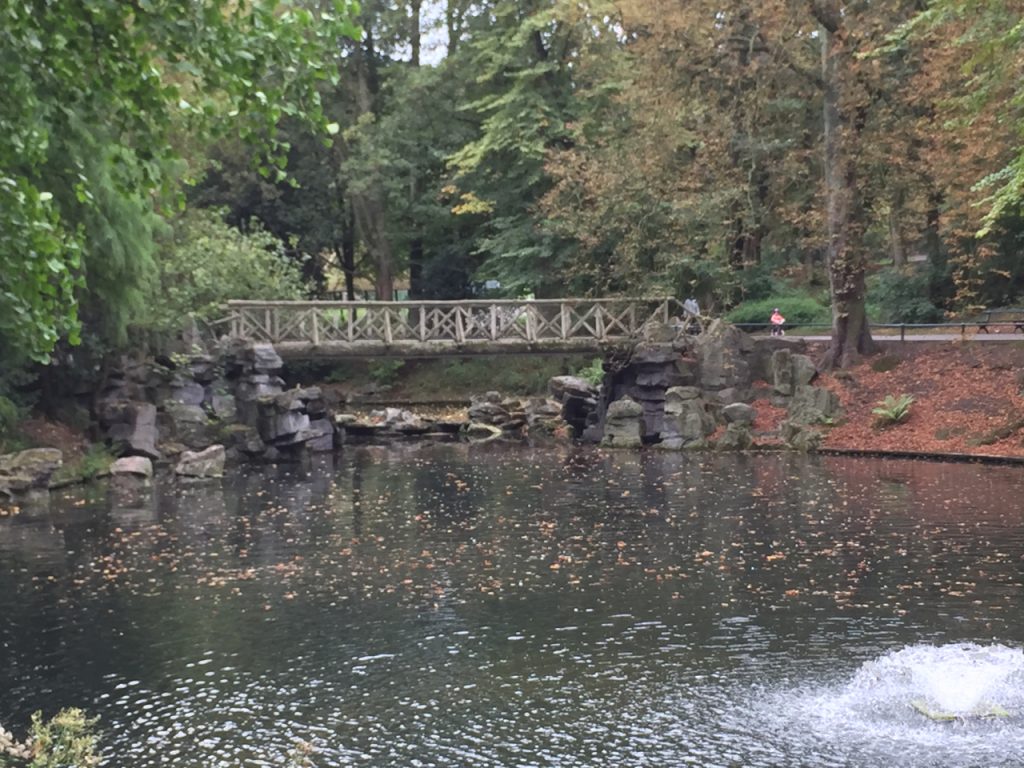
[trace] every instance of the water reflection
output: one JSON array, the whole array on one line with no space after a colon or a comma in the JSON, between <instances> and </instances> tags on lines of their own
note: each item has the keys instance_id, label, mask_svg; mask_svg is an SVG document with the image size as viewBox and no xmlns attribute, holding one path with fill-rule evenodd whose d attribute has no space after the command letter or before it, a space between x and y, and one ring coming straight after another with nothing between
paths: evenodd
<instances>
[{"instance_id":1,"label":"water reflection","mask_svg":"<svg viewBox=\"0 0 1024 768\"><path fill-rule=\"evenodd\" d=\"M0 643L9 662L0 669L0 721L20 722L36 707L84 706L104 717L110 766L280 765L296 738L315 743L322 764L418 765L872 765L944 766L1013 765L1006 745L1024 745L1019 719L1003 727L999 740L974 739L970 756L940 740L912 754L868 752L862 740L822 738L803 702L807 691L840 692L865 662L909 644L971 640L1020 646L1024 636L1019 610L1024 513L1006 501L1020 496L1024 478L1019 469L791 456L689 456L678 453L410 445L352 449L332 462L256 472L213 485L165 486L130 504L71 495L55 501L49 515L0 521Z\"/></svg>"}]
</instances>

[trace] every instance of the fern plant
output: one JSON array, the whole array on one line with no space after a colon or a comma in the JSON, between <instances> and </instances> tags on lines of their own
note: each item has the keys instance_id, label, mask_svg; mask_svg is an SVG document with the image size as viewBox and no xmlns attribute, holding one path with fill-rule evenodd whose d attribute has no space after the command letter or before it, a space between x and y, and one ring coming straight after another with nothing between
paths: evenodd
<instances>
[{"instance_id":1,"label":"fern plant","mask_svg":"<svg viewBox=\"0 0 1024 768\"><path fill-rule=\"evenodd\" d=\"M915 399L911 394L902 394L898 397L889 394L871 412L876 415L877 423L881 426L890 426L903 421L909 416L910 408Z\"/></svg>"},{"instance_id":2,"label":"fern plant","mask_svg":"<svg viewBox=\"0 0 1024 768\"><path fill-rule=\"evenodd\" d=\"M589 365L578 370L576 375L583 379L593 386L600 387L605 373L602 358L594 358Z\"/></svg>"}]
</instances>

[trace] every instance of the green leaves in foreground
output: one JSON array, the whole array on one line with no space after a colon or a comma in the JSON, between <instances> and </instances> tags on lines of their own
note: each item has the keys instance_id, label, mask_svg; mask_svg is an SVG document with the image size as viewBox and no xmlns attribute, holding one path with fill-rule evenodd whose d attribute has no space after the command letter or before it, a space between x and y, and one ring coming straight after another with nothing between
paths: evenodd
<instances>
[{"instance_id":1,"label":"green leaves in foreground","mask_svg":"<svg viewBox=\"0 0 1024 768\"><path fill-rule=\"evenodd\" d=\"M872 413L876 415L876 420L879 426L889 426L904 421L909 415L910 406L916 399L910 394L903 394L898 397L887 395L884 400L880 402L878 407L872 409Z\"/></svg>"},{"instance_id":2,"label":"green leaves in foreground","mask_svg":"<svg viewBox=\"0 0 1024 768\"><path fill-rule=\"evenodd\" d=\"M98 739L95 729L97 718L88 718L82 710L74 708L60 710L52 719L44 722L41 712L33 714L28 737L24 742L19 742L9 733L0 727L0 768L91 768L99 764Z\"/></svg>"},{"instance_id":3,"label":"green leaves in foreground","mask_svg":"<svg viewBox=\"0 0 1024 768\"><path fill-rule=\"evenodd\" d=\"M280 172L287 149L274 140L277 123L286 116L315 126L326 140L332 129L321 108L317 83L338 77L332 53L340 37L357 37L351 0L332 0L314 12L301 3L278 0L128 3L117 0L85 0L75 3L32 3L0 0L0 76L5 96L0 102L0 348L4 365L26 359L45 362L60 337L77 342L79 311L116 338L153 271L154 219L176 202L179 180L190 172L182 156L199 153L212 138L231 132L252 148L270 174Z\"/></svg>"}]
</instances>

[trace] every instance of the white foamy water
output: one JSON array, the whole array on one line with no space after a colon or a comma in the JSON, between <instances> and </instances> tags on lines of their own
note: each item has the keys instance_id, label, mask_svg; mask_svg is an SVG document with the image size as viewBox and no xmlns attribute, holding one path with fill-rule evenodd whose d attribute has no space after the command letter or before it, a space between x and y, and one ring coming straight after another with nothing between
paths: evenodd
<instances>
[{"instance_id":1,"label":"white foamy water","mask_svg":"<svg viewBox=\"0 0 1024 768\"><path fill-rule=\"evenodd\" d=\"M1024 765L1024 651L1002 645L985 646L969 643L942 646L916 645L893 651L863 665L846 683L821 686L804 685L786 690L768 690L751 705L766 722L765 734L782 752L795 756L815 754L853 765L920 766L951 768ZM953 720L935 721L914 708L915 701L930 712L957 716ZM987 717L995 707L1008 713L1006 717Z\"/></svg>"}]
</instances>

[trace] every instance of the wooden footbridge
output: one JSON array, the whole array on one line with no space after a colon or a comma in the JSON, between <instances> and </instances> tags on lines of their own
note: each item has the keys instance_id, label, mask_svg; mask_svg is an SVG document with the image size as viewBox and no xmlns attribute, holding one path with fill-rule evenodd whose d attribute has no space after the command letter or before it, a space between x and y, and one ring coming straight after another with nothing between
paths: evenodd
<instances>
[{"instance_id":1,"label":"wooden footbridge","mask_svg":"<svg viewBox=\"0 0 1024 768\"><path fill-rule=\"evenodd\" d=\"M652 323L669 323L684 314L681 303L671 298L596 299L393 302L275 301L229 301L228 314L217 326L226 326L231 336L248 341L271 343L284 358L333 358L379 356L404 357L431 357L449 355L489 355L507 353L598 353L639 340Z\"/></svg>"}]
</instances>

